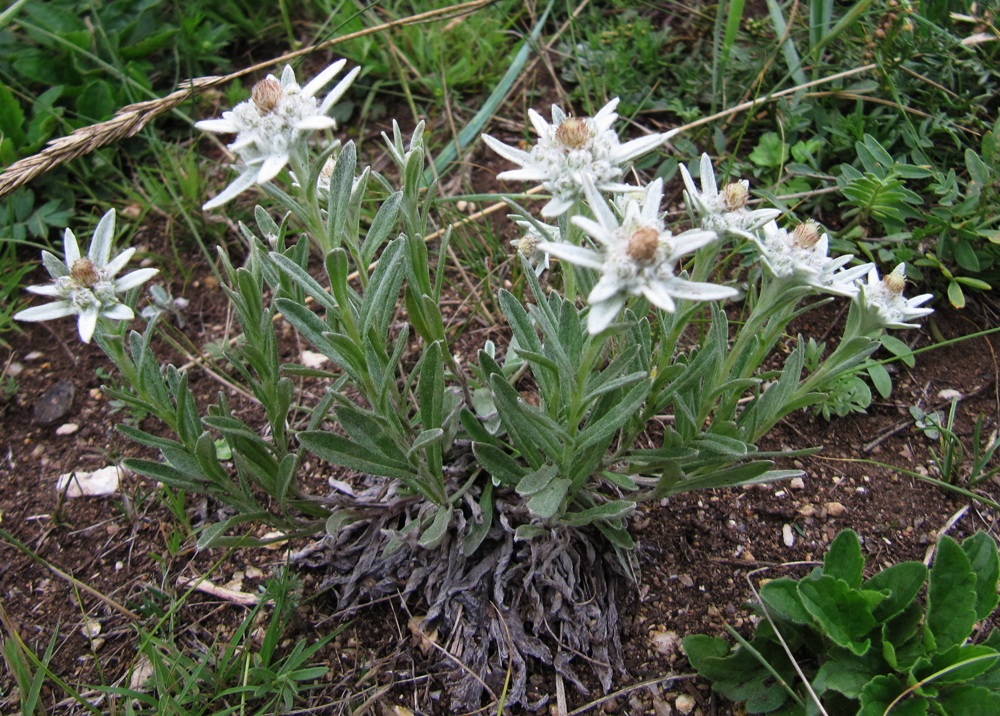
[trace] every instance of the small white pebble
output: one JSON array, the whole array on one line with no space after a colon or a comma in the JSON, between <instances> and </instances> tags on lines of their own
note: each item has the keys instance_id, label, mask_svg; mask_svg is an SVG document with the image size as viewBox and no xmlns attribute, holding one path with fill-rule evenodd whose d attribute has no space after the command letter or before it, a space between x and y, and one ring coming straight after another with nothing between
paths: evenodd
<instances>
[{"instance_id":1,"label":"small white pebble","mask_svg":"<svg viewBox=\"0 0 1000 716\"><path fill-rule=\"evenodd\" d=\"M804 480L800 477L795 477L790 480L788 484L790 489L795 490L800 490L804 489Z\"/></svg>"},{"instance_id":2,"label":"small white pebble","mask_svg":"<svg viewBox=\"0 0 1000 716\"><path fill-rule=\"evenodd\" d=\"M319 369L325 364L329 362L329 358L321 353L306 350L302 352L300 359L303 366L313 369Z\"/></svg>"},{"instance_id":3,"label":"small white pebble","mask_svg":"<svg viewBox=\"0 0 1000 716\"><path fill-rule=\"evenodd\" d=\"M943 400L956 400L962 398L962 394L958 390L952 389L944 389L938 392L938 397Z\"/></svg>"},{"instance_id":4,"label":"small white pebble","mask_svg":"<svg viewBox=\"0 0 1000 716\"><path fill-rule=\"evenodd\" d=\"M24 369L23 363L18 362L11 362L6 369L6 376L12 378L16 377L22 373Z\"/></svg>"},{"instance_id":5,"label":"small white pebble","mask_svg":"<svg viewBox=\"0 0 1000 716\"><path fill-rule=\"evenodd\" d=\"M693 697L688 694L682 694L677 696L674 702L674 706L680 713L685 715L689 714L694 710L696 703Z\"/></svg>"},{"instance_id":6,"label":"small white pebble","mask_svg":"<svg viewBox=\"0 0 1000 716\"><path fill-rule=\"evenodd\" d=\"M33 351L24 356L25 360L30 361L34 361L40 359L45 355L39 351Z\"/></svg>"},{"instance_id":7,"label":"small white pebble","mask_svg":"<svg viewBox=\"0 0 1000 716\"><path fill-rule=\"evenodd\" d=\"M785 546L789 548L793 547L795 543L795 534L790 524L784 524L782 528L782 536Z\"/></svg>"},{"instance_id":8,"label":"small white pebble","mask_svg":"<svg viewBox=\"0 0 1000 716\"><path fill-rule=\"evenodd\" d=\"M87 619L84 623L81 629L82 634L90 640L100 634L102 629L101 623L95 619Z\"/></svg>"},{"instance_id":9,"label":"small white pebble","mask_svg":"<svg viewBox=\"0 0 1000 716\"><path fill-rule=\"evenodd\" d=\"M79 425L75 423L67 423L60 426L55 430L55 434L59 436L63 436L70 435L76 433L79 429Z\"/></svg>"}]
</instances>

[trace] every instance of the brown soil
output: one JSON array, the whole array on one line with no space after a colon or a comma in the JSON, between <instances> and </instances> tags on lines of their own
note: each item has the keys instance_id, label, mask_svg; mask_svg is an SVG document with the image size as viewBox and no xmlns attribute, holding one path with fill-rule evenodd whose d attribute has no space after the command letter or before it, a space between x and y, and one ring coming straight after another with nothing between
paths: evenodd
<instances>
[{"instance_id":1,"label":"brown soil","mask_svg":"<svg viewBox=\"0 0 1000 716\"><path fill-rule=\"evenodd\" d=\"M836 532L850 526L861 536L873 570L903 559L922 559L944 529L957 538L981 529L996 534L994 512L906 474L932 472L927 438L913 427L908 406L938 407L944 388L961 392L957 432L968 441L976 415L985 414L985 435L998 429L997 335L940 346L919 355L914 370L898 366L891 401L876 401L867 414L829 421L799 412L777 427L761 449L786 451L822 445L822 453L778 466L804 470L802 481L688 495L645 506L633 522L642 579L625 614L625 656L629 674L614 685L624 691L609 698L567 690L570 708L590 706L596 713L663 713L680 692L692 695L702 713L726 713L731 706L717 702L705 682L691 676L677 639L692 633L722 634L725 622L746 633L751 580L802 573L804 563L819 560ZM100 390L110 366L99 349L78 344L69 319L55 324L26 324L3 360L21 364L16 393L4 406L0 471L0 527L11 535L0 540L0 596L6 631L14 630L39 655L57 633L51 671L69 684L126 684L136 654L137 628L153 629L163 610L185 591L176 580L208 573L220 585L243 573L242 591L252 592L287 561L289 548L197 553L148 480L127 475L117 496L65 500L54 488L58 474L94 469L140 452L112 428L130 415L114 410ZM353 621L320 655L332 667L328 680L313 702L330 713L345 712L374 697L387 714L394 703L418 712L446 713L445 685L428 672L429 658L408 624L410 608L396 600L372 608ZM191 646L228 638L245 614L244 606L196 593L174 614L175 630ZM175 294L190 298L187 334L196 346L231 334L225 297L203 267L189 286L175 286ZM319 579L303 571L305 602L288 637L321 636L344 624L325 599L308 600ZM960 313L940 308L931 319L946 340L999 324L989 305L975 305ZM72 382L76 395L70 411L52 426L37 425L32 412L42 395L60 380ZM51 713L72 713L66 694L46 683L42 701ZM0 711L17 710L17 698L9 672L0 673ZM193 370L192 385L204 403L213 400L220 384ZM795 328L806 335L823 336L838 316L831 312ZM188 516L195 525L215 508L194 495L187 498ZM531 681L536 690L556 696L558 686L552 673L539 669ZM917 348L932 345L927 330L898 334ZM984 494L1000 500L997 483L979 486ZM88 638L82 630L98 620L101 632ZM473 323L470 341L481 346L483 338ZM76 423L78 431L61 436L59 427ZM323 489L324 477L317 476L315 490ZM794 545L784 543L790 529Z\"/></svg>"}]
</instances>

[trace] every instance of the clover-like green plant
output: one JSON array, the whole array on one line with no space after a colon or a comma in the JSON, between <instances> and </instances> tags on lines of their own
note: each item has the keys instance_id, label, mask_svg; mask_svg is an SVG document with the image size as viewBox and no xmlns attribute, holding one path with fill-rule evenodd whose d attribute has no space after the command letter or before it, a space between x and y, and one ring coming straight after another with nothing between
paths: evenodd
<instances>
[{"instance_id":1,"label":"clover-like green plant","mask_svg":"<svg viewBox=\"0 0 1000 716\"><path fill-rule=\"evenodd\" d=\"M846 529L833 540L822 565L800 580L784 578L769 581L761 588L759 608L764 617L749 641L730 630L741 645L732 650L725 640L700 634L683 639L684 650L697 672L711 681L713 690L731 700L744 703L747 713L894 715L1000 713L1000 631L994 629L985 640L974 644L971 639L977 624L991 615L998 604L997 588L1000 568L996 542L983 532L959 542L947 536L941 537L931 569L919 562L900 562L864 579L865 563L857 533Z\"/></svg>"}]
</instances>

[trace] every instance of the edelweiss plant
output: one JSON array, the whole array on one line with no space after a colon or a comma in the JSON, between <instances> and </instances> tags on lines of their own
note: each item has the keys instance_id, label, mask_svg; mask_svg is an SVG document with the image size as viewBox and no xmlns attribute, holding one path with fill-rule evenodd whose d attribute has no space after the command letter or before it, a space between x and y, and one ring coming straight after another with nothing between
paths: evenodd
<instances>
[{"instance_id":1,"label":"edelweiss plant","mask_svg":"<svg viewBox=\"0 0 1000 716\"><path fill-rule=\"evenodd\" d=\"M134 318L134 311L123 299L126 292L141 285L158 273L158 269L148 268L134 271L120 278L115 278L135 253L136 248L128 248L112 259L111 253L115 229L115 210L111 209L103 216L95 230L86 257L81 254L75 234L68 228L64 234L64 259L60 260L48 251L42 251L42 262L53 281L50 285L28 286L27 291L58 300L42 306L32 307L15 314L14 319L24 321L47 321L76 314L81 341L90 343L101 318L113 321L128 321Z\"/></svg>"},{"instance_id":2,"label":"edelweiss plant","mask_svg":"<svg viewBox=\"0 0 1000 716\"><path fill-rule=\"evenodd\" d=\"M465 667L453 695L456 707L477 708L484 689L509 680L506 703L527 704L525 655L552 665L583 689L571 661L583 653L606 690L621 662L617 595L636 575L628 522L638 503L689 491L791 477L754 445L783 416L822 400L825 390L876 350L882 331L926 312L891 286L854 284L870 267L846 267L852 257L829 258L827 240L812 223L789 232L777 227L775 209L746 209L746 182L717 187L710 160L701 158L701 192L684 170L692 229L675 231L664 220L662 180L638 187L621 183L631 161L661 145L670 133L621 141L614 129L616 99L591 118L574 118L553 107L551 124L530 113L539 143L526 152L486 136L487 145L522 168L499 176L541 183L552 195L540 214L558 217L558 227L545 224L507 197L523 235L516 241L529 302L501 290L498 300L505 319L471 362L457 359L441 302L448 232L433 259L424 238L431 234L434 192L424 185L426 154L422 122L407 141L397 125L384 138L392 175L359 168L354 143L310 144L305 132L334 126L327 114L358 72L348 72L320 104L314 95L344 68L340 61L300 89L290 69L255 86L252 99L200 128L237 135L231 147L241 161L238 178L205 206L217 208L258 182L281 210L280 220L258 205L255 229L239 225L249 253L242 267L220 252L243 339L224 351L236 379L261 407L258 418L223 397L203 410L197 406L183 371L157 361L149 335L97 334L99 342L121 371L126 388L114 396L161 419L171 438L123 425L125 435L161 453L162 460L129 459L126 466L172 487L213 496L221 503L221 519L202 528L201 546L257 544L244 525L262 521L290 536L327 533L328 586L346 610L388 595L420 595L425 623L463 634ZM67 239L66 266L46 254L45 264L61 284L58 307L29 320L80 313L82 335L89 339L95 317L131 318L111 297L152 275L139 270L100 292L131 254L108 261L111 228L102 221L90 259L99 282L75 267L79 254ZM809 299L830 293L855 300L843 341L827 355L795 344L779 372L762 367L783 344L791 318L822 303ZM279 317L330 364L321 369L281 361ZM334 495L309 495L299 486L302 472L329 470ZM748 253L765 268L738 275L720 269L735 252ZM643 438L652 420L660 427L655 445ZM742 312L742 323L731 328L725 310Z\"/></svg>"}]
</instances>

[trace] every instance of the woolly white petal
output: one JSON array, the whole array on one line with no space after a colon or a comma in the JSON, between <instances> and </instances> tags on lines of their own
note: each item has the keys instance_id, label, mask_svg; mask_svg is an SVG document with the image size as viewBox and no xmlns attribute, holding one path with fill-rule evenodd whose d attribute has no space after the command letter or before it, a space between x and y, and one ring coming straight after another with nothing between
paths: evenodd
<instances>
[{"instance_id":1,"label":"woolly white petal","mask_svg":"<svg viewBox=\"0 0 1000 716\"><path fill-rule=\"evenodd\" d=\"M136 287L144 283L159 273L159 270L154 268L143 268L132 272L115 281L114 284L117 292L124 292Z\"/></svg>"},{"instance_id":2,"label":"woolly white petal","mask_svg":"<svg viewBox=\"0 0 1000 716\"><path fill-rule=\"evenodd\" d=\"M256 183L263 184L275 178L285 166L288 162L289 158L287 154L278 154L268 157L259 168L259 172L256 178Z\"/></svg>"},{"instance_id":3,"label":"woolly white petal","mask_svg":"<svg viewBox=\"0 0 1000 716\"><path fill-rule=\"evenodd\" d=\"M134 317L134 313L132 309L126 305L121 303L116 303L112 305L104 308L100 312L101 316L112 320L125 321L131 321Z\"/></svg>"},{"instance_id":4,"label":"woolly white petal","mask_svg":"<svg viewBox=\"0 0 1000 716\"><path fill-rule=\"evenodd\" d=\"M331 129L336 127L336 123L333 118L317 114L306 117L296 122L292 127L297 130L316 130Z\"/></svg>"},{"instance_id":5,"label":"woolly white petal","mask_svg":"<svg viewBox=\"0 0 1000 716\"><path fill-rule=\"evenodd\" d=\"M725 299L737 296L739 292L733 288L710 283L693 282L682 279L675 279L669 283L669 291L675 297L701 301L709 301Z\"/></svg>"},{"instance_id":6,"label":"woolly white petal","mask_svg":"<svg viewBox=\"0 0 1000 716\"><path fill-rule=\"evenodd\" d=\"M617 296L606 301L591 304L590 311L588 315L588 332L592 335L598 334L609 326L621 310L625 303L625 296Z\"/></svg>"},{"instance_id":7,"label":"woolly white petal","mask_svg":"<svg viewBox=\"0 0 1000 716\"><path fill-rule=\"evenodd\" d=\"M332 108L341 98L361 71L361 66L352 69L326 96L320 106L320 113L327 114Z\"/></svg>"},{"instance_id":8,"label":"woolly white petal","mask_svg":"<svg viewBox=\"0 0 1000 716\"><path fill-rule=\"evenodd\" d=\"M341 59L326 68L306 84L302 89L302 94L308 97L314 96L317 92L328 84L340 71L346 64L346 59Z\"/></svg>"},{"instance_id":9,"label":"woolly white petal","mask_svg":"<svg viewBox=\"0 0 1000 716\"><path fill-rule=\"evenodd\" d=\"M54 280L64 276L68 276L70 272L69 268L64 262L48 251L42 250L42 262L48 273Z\"/></svg>"},{"instance_id":10,"label":"woolly white petal","mask_svg":"<svg viewBox=\"0 0 1000 716\"><path fill-rule=\"evenodd\" d=\"M618 116L616 112L616 108L620 102L620 98L616 97L610 101L594 115L593 120L599 132L603 132L611 128Z\"/></svg>"},{"instance_id":11,"label":"woolly white petal","mask_svg":"<svg viewBox=\"0 0 1000 716\"><path fill-rule=\"evenodd\" d=\"M67 228L64 233L64 253L66 266L71 267L81 256L79 246L75 235L71 229Z\"/></svg>"},{"instance_id":12,"label":"woolly white petal","mask_svg":"<svg viewBox=\"0 0 1000 716\"><path fill-rule=\"evenodd\" d=\"M661 282L657 281L653 281L643 286L641 290L643 295L654 305L661 309L670 313L674 312L676 308L675 304L665 285Z\"/></svg>"},{"instance_id":13,"label":"woolly white petal","mask_svg":"<svg viewBox=\"0 0 1000 716\"><path fill-rule=\"evenodd\" d=\"M62 301L29 308L21 311L14 315L15 320L30 322L44 321L56 319L76 314L78 309L68 301Z\"/></svg>"},{"instance_id":14,"label":"woolly white petal","mask_svg":"<svg viewBox=\"0 0 1000 716\"><path fill-rule=\"evenodd\" d=\"M689 230L668 239L671 247L671 253L675 257L690 253L716 240L717 235L714 231L698 230Z\"/></svg>"},{"instance_id":15,"label":"woolly white petal","mask_svg":"<svg viewBox=\"0 0 1000 716\"><path fill-rule=\"evenodd\" d=\"M523 165L534 164L534 160L528 152L522 150L505 144L491 136L483 134L482 137L484 142L495 152L504 158L517 164Z\"/></svg>"},{"instance_id":16,"label":"woolly white petal","mask_svg":"<svg viewBox=\"0 0 1000 716\"><path fill-rule=\"evenodd\" d=\"M64 296L64 292L58 289L58 288L54 283L52 284L38 285L25 287L27 291L34 294L48 297L61 298Z\"/></svg>"},{"instance_id":17,"label":"woolly white petal","mask_svg":"<svg viewBox=\"0 0 1000 716\"><path fill-rule=\"evenodd\" d=\"M287 89L293 86L297 86L294 71L290 65L285 65L281 74L280 83L283 89ZM267 75L267 79L274 79L273 75Z\"/></svg>"},{"instance_id":18,"label":"woolly white petal","mask_svg":"<svg viewBox=\"0 0 1000 716\"><path fill-rule=\"evenodd\" d=\"M551 199L542 209L540 213L543 217L552 218L560 216L573 207L574 203L573 199L569 197L557 196Z\"/></svg>"},{"instance_id":19,"label":"woolly white petal","mask_svg":"<svg viewBox=\"0 0 1000 716\"><path fill-rule=\"evenodd\" d=\"M532 109L528 109L528 113L529 119L535 132L540 136L542 136L549 131L550 126L542 116Z\"/></svg>"},{"instance_id":20,"label":"woolly white petal","mask_svg":"<svg viewBox=\"0 0 1000 716\"><path fill-rule=\"evenodd\" d=\"M522 169L504 171L497 175L497 180L502 181L527 181L540 182L546 179L548 175L544 170L538 167L527 167Z\"/></svg>"},{"instance_id":21,"label":"woolly white petal","mask_svg":"<svg viewBox=\"0 0 1000 716\"><path fill-rule=\"evenodd\" d=\"M652 134L646 136L631 140L615 148L611 153L610 158L614 161L620 163L624 163L651 151L661 144L665 141L665 135L659 134Z\"/></svg>"},{"instance_id":22,"label":"woolly white petal","mask_svg":"<svg viewBox=\"0 0 1000 716\"><path fill-rule=\"evenodd\" d=\"M197 121L194 126L201 131L223 134L234 134L239 132L240 128L235 122L228 118L212 119Z\"/></svg>"},{"instance_id":23,"label":"woolly white petal","mask_svg":"<svg viewBox=\"0 0 1000 716\"><path fill-rule=\"evenodd\" d=\"M99 315L98 310L96 306L92 306L80 311L78 319L78 329L81 340L85 343L90 343L94 333Z\"/></svg>"},{"instance_id":24,"label":"woolly white petal","mask_svg":"<svg viewBox=\"0 0 1000 716\"><path fill-rule=\"evenodd\" d=\"M98 267L104 267L109 261L115 226L116 212L112 207L102 218L98 224L93 235L88 255L91 261Z\"/></svg>"},{"instance_id":25,"label":"woolly white petal","mask_svg":"<svg viewBox=\"0 0 1000 716\"><path fill-rule=\"evenodd\" d=\"M592 304L606 302L622 292L624 287L621 281L616 277L610 274L604 274L591 291L588 296L587 301Z\"/></svg>"},{"instance_id":26,"label":"woolly white petal","mask_svg":"<svg viewBox=\"0 0 1000 716\"><path fill-rule=\"evenodd\" d=\"M556 242L539 242L538 249L562 260L588 268L601 269L604 264L602 255L596 252L569 244Z\"/></svg>"},{"instance_id":27,"label":"woolly white petal","mask_svg":"<svg viewBox=\"0 0 1000 716\"><path fill-rule=\"evenodd\" d=\"M219 194L204 204L202 208L206 211L216 208L230 201L250 187L256 182L258 171L254 168L243 172L228 186Z\"/></svg>"},{"instance_id":28,"label":"woolly white petal","mask_svg":"<svg viewBox=\"0 0 1000 716\"><path fill-rule=\"evenodd\" d=\"M714 197L718 195L718 186L711 159L707 153L703 153L700 162L700 170L701 176L702 192L705 196Z\"/></svg>"},{"instance_id":29,"label":"woolly white petal","mask_svg":"<svg viewBox=\"0 0 1000 716\"><path fill-rule=\"evenodd\" d=\"M105 274L108 279L116 275L128 262L134 254L136 249L130 247L122 252L111 261L104 267Z\"/></svg>"},{"instance_id":30,"label":"woolly white petal","mask_svg":"<svg viewBox=\"0 0 1000 716\"><path fill-rule=\"evenodd\" d=\"M589 175L584 174L581 178L581 181L588 204L594 214L596 219L608 234L612 233L620 226L613 212L595 186Z\"/></svg>"},{"instance_id":31,"label":"woolly white petal","mask_svg":"<svg viewBox=\"0 0 1000 716\"><path fill-rule=\"evenodd\" d=\"M615 242L614 228L610 231L600 224L588 218L576 216L572 218L572 222L595 240L606 246L610 246Z\"/></svg>"}]
</instances>

